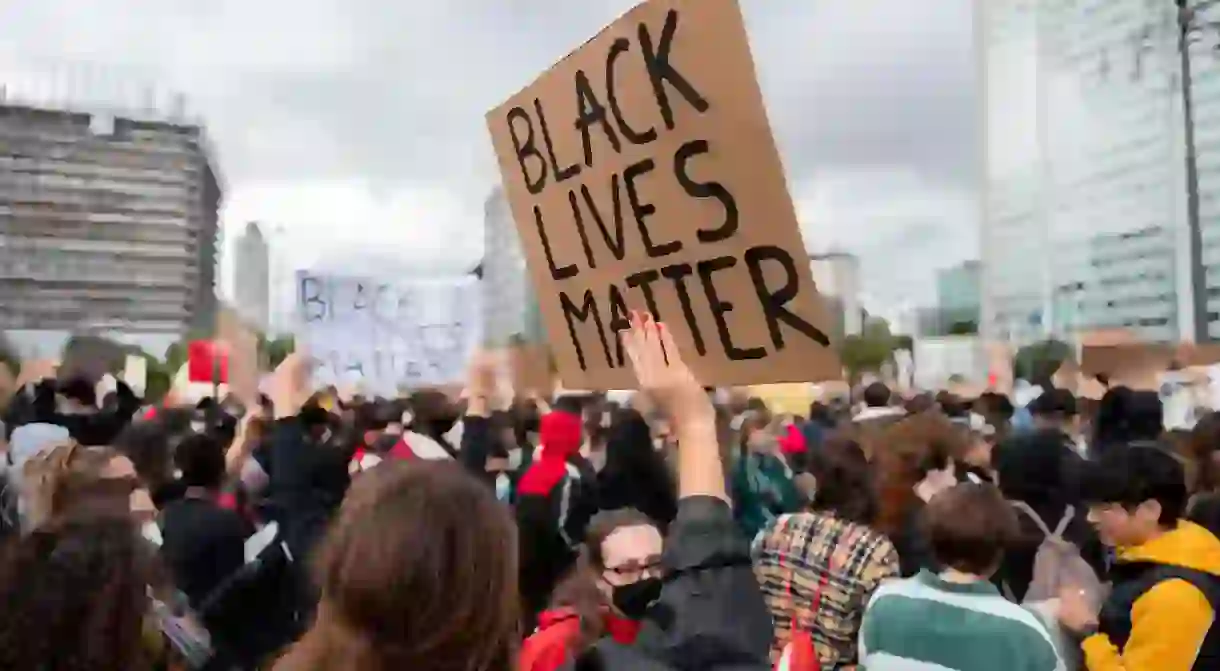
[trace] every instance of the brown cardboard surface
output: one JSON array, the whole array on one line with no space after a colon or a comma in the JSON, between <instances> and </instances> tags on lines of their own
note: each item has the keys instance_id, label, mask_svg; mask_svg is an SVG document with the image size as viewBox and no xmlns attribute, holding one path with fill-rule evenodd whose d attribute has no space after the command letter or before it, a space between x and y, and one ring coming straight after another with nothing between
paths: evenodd
<instances>
[{"instance_id":1,"label":"brown cardboard surface","mask_svg":"<svg viewBox=\"0 0 1220 671\"><path fill-rule=\"evenodd\" d=\"M1086 375L1095 376L1104 374L1109 376L1111 386L1125 386L1139 390L1154 390L1159 388L1159 377L1175 359L1176 346L1158 343L1132 343L1097 346L1083 346L1082 351L1081 371Z\"/></svg>"},{"instance_id":2,"label":"brown cardboard surface","mask_svg":"<svg viewBox=\"0 0 1220 671\"><path fill-rule=\"evenodd\" d=\"M1184 367L1190 367L1209 366L1220 362L1220 344L1214 343L1183 343L1176 349L1175 360Z\"/></svg>"},{"instance_id":3,"label":"brown cardboard surface","mask_svg":"<svg viewBox=\"0 0 1220 671\"><path fill-rule=\"evenodd\" d=\"M508 351L508 360L512 371L513 387L518 396L524 396L532 391L542 397L548 397L555 386L555 374L550 349L544 344L522 344L511 346Z\"/></svg>"},{"instance_id":4,"label":"brown cardboard surface","mask_svg":"<svg viewBox=\"0 0 1220 671\"><path fill-rule=\"evenodd\" d=\"M217 339L226 345L229 355L228 382L230 391L248 408L256 407L258 402L259 360L257 335L245 325L239 316L230 307L222 307L217 317Z\"/></svg>"},{"instance_id":5,"label":"brown cardboard surface","mask_svg":"<svg viewBox=\"0 0 1220 671\"><path fill-rule=\"evenodd\" d=\"M738 0L652 0L631 10L486 116L506 188L564 386L574 388L609 389L634 387L634 379L616 338L631 310L650 310L665 322L701 383L712 386L840 379L841 367L826 335L831 329L812 279L805 249L763 105Z\"/></svg>"}]
</instances>

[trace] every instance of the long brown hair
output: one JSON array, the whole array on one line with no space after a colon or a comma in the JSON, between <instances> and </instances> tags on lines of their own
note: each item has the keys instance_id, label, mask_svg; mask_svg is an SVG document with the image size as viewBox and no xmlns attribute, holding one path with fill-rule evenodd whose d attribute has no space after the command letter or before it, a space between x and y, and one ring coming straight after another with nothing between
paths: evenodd
<instances>
[{"instance_id":1,"label":"long brown hair","mask_svg":"<svg viewBox=\"0 0 1220 671\"><path fill-rule=\"evenodd\" d=\"M512 518L490 489L451 462L385 462L354 482L317 558L321 600L314 625L275 667L276 671L382 671L444 669L471 671L510 671L514 665L519 631L516 534Z\"/></svg>"},{"instance_id":2,"label":"long brown hair","mask_svg":"<svg viewBox=\"0 0 1220 671\"><path fill-rule=\"evenodd\" d=\"M643 513L632 507L598 513L590 522L576 563L570 574L554 589L550 606L554 609L570 609L576 613L580 622L580 635L569 645L569 653L574 658L606 634L603 613L610 605L597 583L598 576L606 570L603 546L606 539L619 529L640 526L658 527L656 522Z\"/></svg>"},{"instance_id":3,"label":"long brown hair","mask_svg":"<svg viewBox=\"0 0 1220 671\"><path fill-rule=\"evenodd\" d=\"M66 441L45 451L25 464L21 482L22 496L27 503L27 526L35 527L81 508L104 509L118 515L128 507L130 490L122 491L129 483L112 481L103 477L104 471L118 455L108 447L84 447L73 441Z\"/></svg>"},{"instance_id":4,"label":"long brown hair","mask_svg":"<svg viewBox=\"0 0 1220 671\"><path fill-rule=\"evenodd\" d=\"M152 668L151 655L143 634L148 605L147 587L157 574L152 547L138 535L133 521L126 515L101 515L79 511L69 516L56 518L28 534L10 539L0 552L0 602L4 603L5 617L0 618L0 669L55 669L65 671L146 671Z\"/></svg>"},{"instance_id":5,"label":"long brown hair","mask_svg":"<svg viewBox=\"0 0 1220 671\"><path fill-rule=\"evenodd\" d=\"M892 535L901 531L909 515L920 504L913 488L932 470L946 468L952 461L963 456L968 447L968 437L945 416L933 411L908 416L888 426L880 433L873 455L879 506L875 527L881 532Z\"/></svg>"}]
</instances>

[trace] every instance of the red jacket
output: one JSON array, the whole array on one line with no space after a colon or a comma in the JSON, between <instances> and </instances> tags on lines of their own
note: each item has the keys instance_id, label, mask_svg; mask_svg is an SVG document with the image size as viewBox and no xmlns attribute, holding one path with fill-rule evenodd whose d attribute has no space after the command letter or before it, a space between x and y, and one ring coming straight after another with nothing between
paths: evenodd
<instances>
[{"instance_id":1,"label":"red jacket","mask_svg":"<svg viewBox=\"0 0 1220 671\"><path fill-rule=\"evenodd\" d=\"M537 630L524 641L519 656L517 671L556 671L568 661L571 646L580 634L580 617L575 611L566 608L541 612ZM624 644L634 643L641 624L606 613L605 618L606 633L617 642Z\"/></svg>"}]
</instances>

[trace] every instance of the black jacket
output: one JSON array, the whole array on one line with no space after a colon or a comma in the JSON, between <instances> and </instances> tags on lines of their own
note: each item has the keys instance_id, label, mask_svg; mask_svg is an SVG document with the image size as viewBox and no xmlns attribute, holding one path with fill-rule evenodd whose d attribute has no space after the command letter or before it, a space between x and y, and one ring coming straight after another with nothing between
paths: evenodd
<instances>
[{"instance_id":1,"label":"black jacket","mask_svg":"<svg viewBox=\"0 0 1220 671\"><path fill-rule=\"evenodd\" d=\"M525 630L532 631L535 616L545 607L556 584L570 570L577 556L576 549L583 540L586 526L597 509L595 475L588 463L577 456L569 460L566 475L546 494L519 494L515 503L515 513L518 526L519 582Z\"/></svg>"},{"instance_id":2,"label":"black jacket","mask_svg":"<svg viewBox=\"0 0 1220 671\"><path fill-rule=\"evenodd\" d=\"M648 612L634 646L624 646L607 639L597 643L571 665L577 671L761 671L772 669L768 659L774 628L752 568L748 544L738 531L728 504L711 497L689 497L681 500L667 539L663 561L667 576L658 602Z\"/></svg>"},{"instance_id":3,"label":"black jacket","mask_svg":"<svg viewBox=\"0 0 1220 671\"><path fill-rule=\"evenodd\" d=\"M87 414L67 414L59 412L56 405L56 390L54 381L47 380L22 389L13 398L6 416L6 425L9 432L22 424L33 423L44 423L62 426L68 430L72 438L81 444L89 446L110 445L122 430L128 425L140 406L140 400L126 383L117 381L115 404L111 407Z\"/></svg>"}]
</instances>

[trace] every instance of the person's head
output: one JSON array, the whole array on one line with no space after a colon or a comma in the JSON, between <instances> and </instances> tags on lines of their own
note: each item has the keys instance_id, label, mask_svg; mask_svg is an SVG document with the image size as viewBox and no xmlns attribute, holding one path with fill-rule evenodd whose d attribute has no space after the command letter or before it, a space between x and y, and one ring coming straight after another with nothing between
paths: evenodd
<instances>
[{"instance_id":1,"label":"person's head","mask_svg":"<svg viewBox=\"0 0 1220 671\"><path fill-rule=\"evenodd\" d=\"M879 382L875 382L868 385L863 392L863 400L866 406L870 408L884 408L890 406L892 395L891 390L883 383Z\"/></svg>"},{"instance_id":2,"label":"person's head","mask_svg":"<svg viewBox=\"0 0 1220 671\"><path fill-rule=\"evenodd\" d=\"M1030 403L1028 407L1033 418L1036 427L1043 429L1055 429L1073 436L1077 433L1079 426L1079 417L1076 398L1070 391L1060 388L1052 388L1045 391Z\"/></svg>"},{"instance_id":3,"label":"person's head","mask_svg":"<svg viewBox=\"0 0 1220 671\"><path fill-rule=\"evenodd\" d=\"M320 598L317 617L311 628L275 667L277 671L358 671L418 668L453 668L507 671L513 668L519 623L516 529L510 514L487 486L451 462L388 461L358 478L350 489L318 555Z\"/></svg>"},{"instance_id":4,"label":"person's head","mask_svg":"<svg viewBox=\"0 0 1220 671\"><path fill-rule=\"evenodd\" d=\"M994 486L985 484L963 483L942 491L929 501L923 512L926 537L933 556L938 565L987 579L998 569L1005 549L1018 537L1019 523L1015 511Z\"/></svg>"},{"instance_id":5,"label":"person's head","mask_svg":"<svg viewBox=\"0 0 1220 671\"><path fill-rule=\"evenodd\" d=\"M810 452L808 473L814 478L815 490L811 506L815 510L826 512L846 520L862 524L873 524L878 509L872 469L860 445L854 441L841 437L831 437L821 448Z\"/></svg>"},{"instance_id":6,"label":"person's head","mask_svg":"<svg viewBox=\"0 0 1220 671\"><path fill-rule=\"evenodd\" d=\"M0 669L96 669L102 671L147 671L153 668L143 634L148 605L147 589L156 574L153 549L139 537L132 521L127 515L89 514L79 511L43 526L26 535L10 540L0 551L0 597L9 616L0 619Z\"/></svg>"},{"instance_id":7,"label":"person's head","mask_svg":"<svg viewBox=\"0 0 1220 671\"><path fill-rule=\"evenodd\" d=\"M976 410L985 416L988 422L994 426L1005 424L1012 418L1015 408L1008 396L1000 393L988 391L981 394L975 405Z\"/></svg>"},{"instance_id":8,"label":"person's head","mask_svg":"<svg viewBox=\"0 0 1220 671\"><path fill-rule=\"evenodd\" d=\"M1131 547L1140 545L1175 527L1184 515L1188 497L1184 468L1179 458L1161 447L1153 445L1138 444L1104 452L1097 460L1086 464L1081 483L1082 498L1089 504L1088 520L1096 527L1103 543L1117 547Z\"/></svg>"},{"instance_id":9,"label":"person's head","mask_svg":"<svg viewBox=\"0 0 1220 671\"><path fill-rule=\"evenodd\" d=\"M945 416L955 419L962 419L968 417L971 402L962 398L956 394L946 391L941 391L935 396L936 405Z\"/></svg>"},{"instance_id":10,"label":"person's head","mask_svg":"<svg viewBox=\"0 0 1220 671\"><path fill-rule=\"evenodd\" d=\"M132 514L142 519L149 519L156 514L147 490L142 487L131 461L108 448L82 446L74 442L67 442L54 447L26 463L22 480L22 497L28 528L38 528L82 510L90 510Z\"/></svg>"},{"instance_id":11,"label":"person's head","mask_svg":"<svg viewBox=\"0 0 1220 671\"><path fill-rule=\"evenodd\" d=\"M169 408L159 411L153 419L133 422L123 429L114 439L113 448L131 460L143 481L151 488L156 489L171 481L174 476L173 453L176 445L185 437L193 434L191 427L194 411L189 409Z\"/></svg>"},{"instance_id":12,"label":"person's head","mask_svg":"<svg viewBox=\"0 0 1220 671\"><path fill-rule=\"evenodd\" d=\"M603 634L602 613L607 610L624 619L641 620L648 607L659 598L661 587L661 559L663 538L655 523L644 514L634 509L625 508L601 513L591 519L575 570L556 588L552 601L553 608L571 608L581 615L583 630L581 645L591 643Z\"/></svg>"},{"instance_id":13,"label":"person's head","mask_svg":"<svg viewBox=\"0 0 1220 671\"><path fill-rule=\"evenodd\" d=\"M426 389L412 393L409 399L409 408L412 414L412 429L422 434L437 438L448 432L457 422L460 418L460 413L456 405L448 395L441 391L433 389Z\"/></svg>"},{"instance_id":14,"label":"person's head","mask_svg":"<svg viewBox=\"0 0 1220 671\"><path fill-rule=\"evenodd\" d=\"M770 412L766 403L763 399L756 397L750 397L746 399L744 411L769 416Z\"/></svg>"},{"instance_id":15,"label":"person's head","mask_svg":"<svg viewBox=\"0 0 1220 671\"><path fill-rule=\"evenodd\" d=\"M815 401L810 404L808 421L816 423L827 427L832 426L835 420L831 408L820 401Z\"/></svg>"},{"instance_id":16,"label":"person's head","mask_svg":"<svg viewBox=\"0 0 1220 671\"><path fill-rule=\"evenodd\" d=\"M879 498L878 516L875 523L884 533L898 533L921 498L927 499L935 492L955 482L954 459L967 448L967 432L954 424L942 414L930 412L907 416L879 430L868 438L874 442L872 466Z\"/></svg>"},{"instance_id":17,"label":"person's head","mask_svg":"<svg viewBox=\"0 0 1220 671\"><path fill-rule=\"evenodd\" d=\"M1188 440L1190 457L1196 466L1195 492L1210 493L1220 488L1220 412L1209 412L1200 419L1192 429Z\"/></svg>"},{"instance_id":18,"label":"person's head","mask_svg":"<svg viewBox=\"0 0 1220 671\"><path fill-rule=\"evenodd\" d=\"M543 416L540 421L539 430L539 438L543 449L542 456L547 459L561 459L565 460L579 453L583 438L582 418L580 414L556 409Z\"/></svg>"},{"instance_id":19,"label":"person's head","mask_svg":"<svg viewBox=\"0 0 1220 671\"><path fill-rule=\"evenodd\" d=\"M937 408L937 401L935 396L929 393L919 393L904 402L903 407L906 413L912 415L923 413Z\"/></svg>"},{"instance_id":20,"label":"person's head","mask_svg":"<svg viewBox=\"0 0 1220 671\"><path fill-rule=\"evenodd\" d=\"M224 481L226 469L224 447L208 434L193 434L180 442L175 450L174 459L177 470L180 474L179 478L185 486L216 490L220 488Z\"/></svg>"},{"instance_id":21,"label":"person's head","mask_svg":"<svg viewBox=\"0 0 1220 671\"><path fill-rule=\"evenodd\" d=\"M598 572L598 585L609 602L618 613L631 619L641 619L645 607L658 598L660 589L660 566L663 538L657 526L646 516L632 509L603 512L595 517L589 525L585 547L591 568Z\"/></svg>"},{"instance_id":22,"label":"person's head","mask_svg":"<svg viewBox=\"0 0 1220 671\"><path fill-rule=\"evenodd\" d=\"M662 458L656 451L652 431L648 423L640 413L633 409L623 409L614 413L606 444L606 460L603 472L627 475L651 468L660 463Z\"/></svg>"},{"instance_id":23,"label":"person's head","mask_svg":"<svg viewBox=\"0 0 1220 671\"><path fill-rule=\"evenodd\" d=\"M739 438L739 452L742 457L751 454L772 454L777 450L778 446L775 435L771 431L772 418L769 413L749 411L742 418L738 434Z\"/></svg>"},{"instance_id":24,"label":"person's head","mask_svg":"<svg viewBox=\"0 0 1220 671\"><path fill-rule=\"evenodd\" d=\"M1073 470L1071 466L1074 462L1063 443L1062 437L1053 432L1037 431L1011 435L996 445L991 454L991 458L999 487L1007 499L1024 502L1033 507L1056 511L1075 498Z\"/></svg>"},{"instance_id":25,"label":"person's head","mask_svg":"<svg viewBox=\"0 0 1220 671\"><path fill-rule=\"evenodd\" d=\"M1157 392L1151 391L1132 391L1126 399L1123 415L1127 441L1154 441L1158 439L1164 429L1163 404Z\"/></svg>"}]
</instances>

